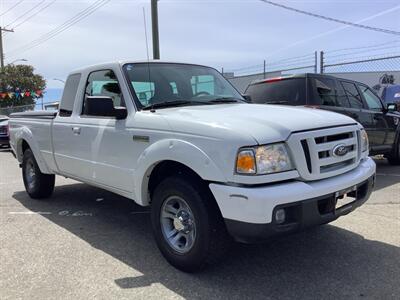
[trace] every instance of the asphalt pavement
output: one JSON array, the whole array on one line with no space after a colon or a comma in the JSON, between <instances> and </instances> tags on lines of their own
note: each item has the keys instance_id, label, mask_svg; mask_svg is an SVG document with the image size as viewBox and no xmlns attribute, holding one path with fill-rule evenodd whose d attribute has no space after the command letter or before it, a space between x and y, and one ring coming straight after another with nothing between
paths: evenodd
<instances>
[{"instance_id":1,"label":"asphalt pavement","mask_svg":"<svg viewBox=\"0 0 400 300\"><path fill-rule=\"evenodd\" d=\"M20 169L17 162L8 151L0 150L0 299L176 299L180 298L197 299L400 299L400 167L389 166L385 159L376 159L378 176L376 188L369 201L350 215L343 217L332 223L261 245L234 245L231 251L221 263L197 274L185 274L175 269L164 260L157 248L152 236L148 210L136 205L132 201L94 187L57 176L55 192L50 200L42 201L30 199L24 191Z\"/></svg>"}]
</instances>

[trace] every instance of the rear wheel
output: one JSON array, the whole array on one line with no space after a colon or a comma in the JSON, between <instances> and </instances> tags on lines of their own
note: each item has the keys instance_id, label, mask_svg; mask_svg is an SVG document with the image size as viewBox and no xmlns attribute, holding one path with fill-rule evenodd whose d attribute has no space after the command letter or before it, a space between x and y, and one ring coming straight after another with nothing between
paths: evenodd
<instances>
[{"instance_id":1,"label":"rear wheel","mask_svg":"<svg viewBox=\"0 0 400 300\"><path fill-rule=\"evenodd\" d=\"M388 162L392 165L400 165L400 138L398 138L397 146L395 146L395 150L394 148L393 153L387 156Z\"/></svg>"},{"instance_id":2,"label":"rear wheel","mask_svg":"<svg viewBox=\"0 0 400 300\"><path fill-rule=\"evenodd\" d=\"M200 270L210 263L215 263L228 248L230 243L230 239L228 235L221 215L215 201L212 197L211 193L200 184L194 181L177 177L169 177L160 183L156 188L153 194L152 201L152 222L153 230L158 247L167 261L180 270L187 272L194 272Z\"/></svg>"},{"instance_id":3,"label":"rear wheel","mask_svg":"<svg viewBox=\"0 0 400 300\"><path fill-rule=\"evenodd\" d=\"M43 174L40 170L37 163L35 158L31 150L27 149L24 153L23 157L22 170L22 174L25 187L26 191L31 198L38 199L50 197L54 189L55 181L55 175Z\"/></svg>"}]
</instances>

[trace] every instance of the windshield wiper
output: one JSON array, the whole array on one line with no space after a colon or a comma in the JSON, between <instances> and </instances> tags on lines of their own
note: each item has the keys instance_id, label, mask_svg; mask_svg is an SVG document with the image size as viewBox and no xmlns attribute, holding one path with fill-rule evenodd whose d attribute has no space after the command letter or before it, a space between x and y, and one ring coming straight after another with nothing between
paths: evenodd
<instances>
[{"instance_id":1,"label":"windshield wiper","mask_svg":"<svg viewBox=\"0 0 400 300\"><path fill-rule=\"evenodd\" d=\"M171 107L176 106L191 104L199 102L184 100L176 100L172 101L165 101L148 105L142 108L142 110L147 110L157 108Z\"/></svg>"},{"instance_id":2,"label":"windshield wiper","mask_svg":"<svg viewBox=\"0 0 400 300\"><path fill-rule=\"evenodd\" d=\"M229 97L219 97L221 98L217 98L209 101L207 102L216 103L230 103L245 102L242 100L237 98Z\"/></svg>"},{"instance_id":3,"label":"windshield wiper","mask_svg":"<svg viewBox=\"0 0 400 300\"><path fill-rule=\"evenodd\" d=\"M286 100L282 100L268 101L268 100L264 103L267 104L279 104L284 103L288 103L290 102Z\"/></svg>"}]
</instances>

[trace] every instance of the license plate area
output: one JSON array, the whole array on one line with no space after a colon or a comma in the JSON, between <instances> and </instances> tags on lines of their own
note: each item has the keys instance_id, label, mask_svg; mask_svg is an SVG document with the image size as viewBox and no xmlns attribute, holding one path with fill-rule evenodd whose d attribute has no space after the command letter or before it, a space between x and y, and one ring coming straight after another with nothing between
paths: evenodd
<instances>
[{"instance_id":1,"label":"license plate area","mask_svg":"<svg viewBox=\"0 0 400 300\"><path fill-rule=\"evenodd\" d=\"M335 206L335 210L340 210L346 208L350 209L353 202L356 201L357 195L357 187L356 185L349 188L339 191L335 193L335 199L336 203Z\"/></svg>"}]
</instances>

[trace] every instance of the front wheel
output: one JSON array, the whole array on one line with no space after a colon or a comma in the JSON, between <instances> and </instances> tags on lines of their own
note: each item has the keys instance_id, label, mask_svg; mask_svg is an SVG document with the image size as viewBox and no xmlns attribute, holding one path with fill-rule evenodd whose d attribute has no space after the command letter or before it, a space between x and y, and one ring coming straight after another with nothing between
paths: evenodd
<instances>
[{"instance_id":1,"label":"front wheel","mask_svg":"<svg viewBox=\"0 0 400 300\"><path fill-rule=\"evenodd\" d=\"M388 156L387 157L389 164L394 165L400 165L400 137L398 137L398 142L396 147L395 145L393 152Z\"/></svg>"},{"instance_id":2,"label":"front wheel","mask_svg":"<svg viewBox=\"0 0 400 300\"><path fill-rule=\"evenodd\" d=\"M35 158L31 150L27 149L24 153L23 157L22 168L22 174L25 187L26 191L30 197L36 199L40 199L50 197L54 189L55 181L55 175L49 174L43 174L40 170L37 163Z\"/></svg>"},{"instance_id":3,"label":"front wheel","mask_svg":"<svg viewBox=\"0 0 400 300\"><path fill-rule=\"evenodd\" d=\"M153 194L152 201L152 210L151 214L153 230L157 244L164 257L175 267L186 272L194 272L200 270L210 263L215 263L228 248L230 241L222 217L214 200L208 190L201 185L192 180L183 179L178 177L170 177L161 182L156 188Z\"/></svg>"}]
</instances>

